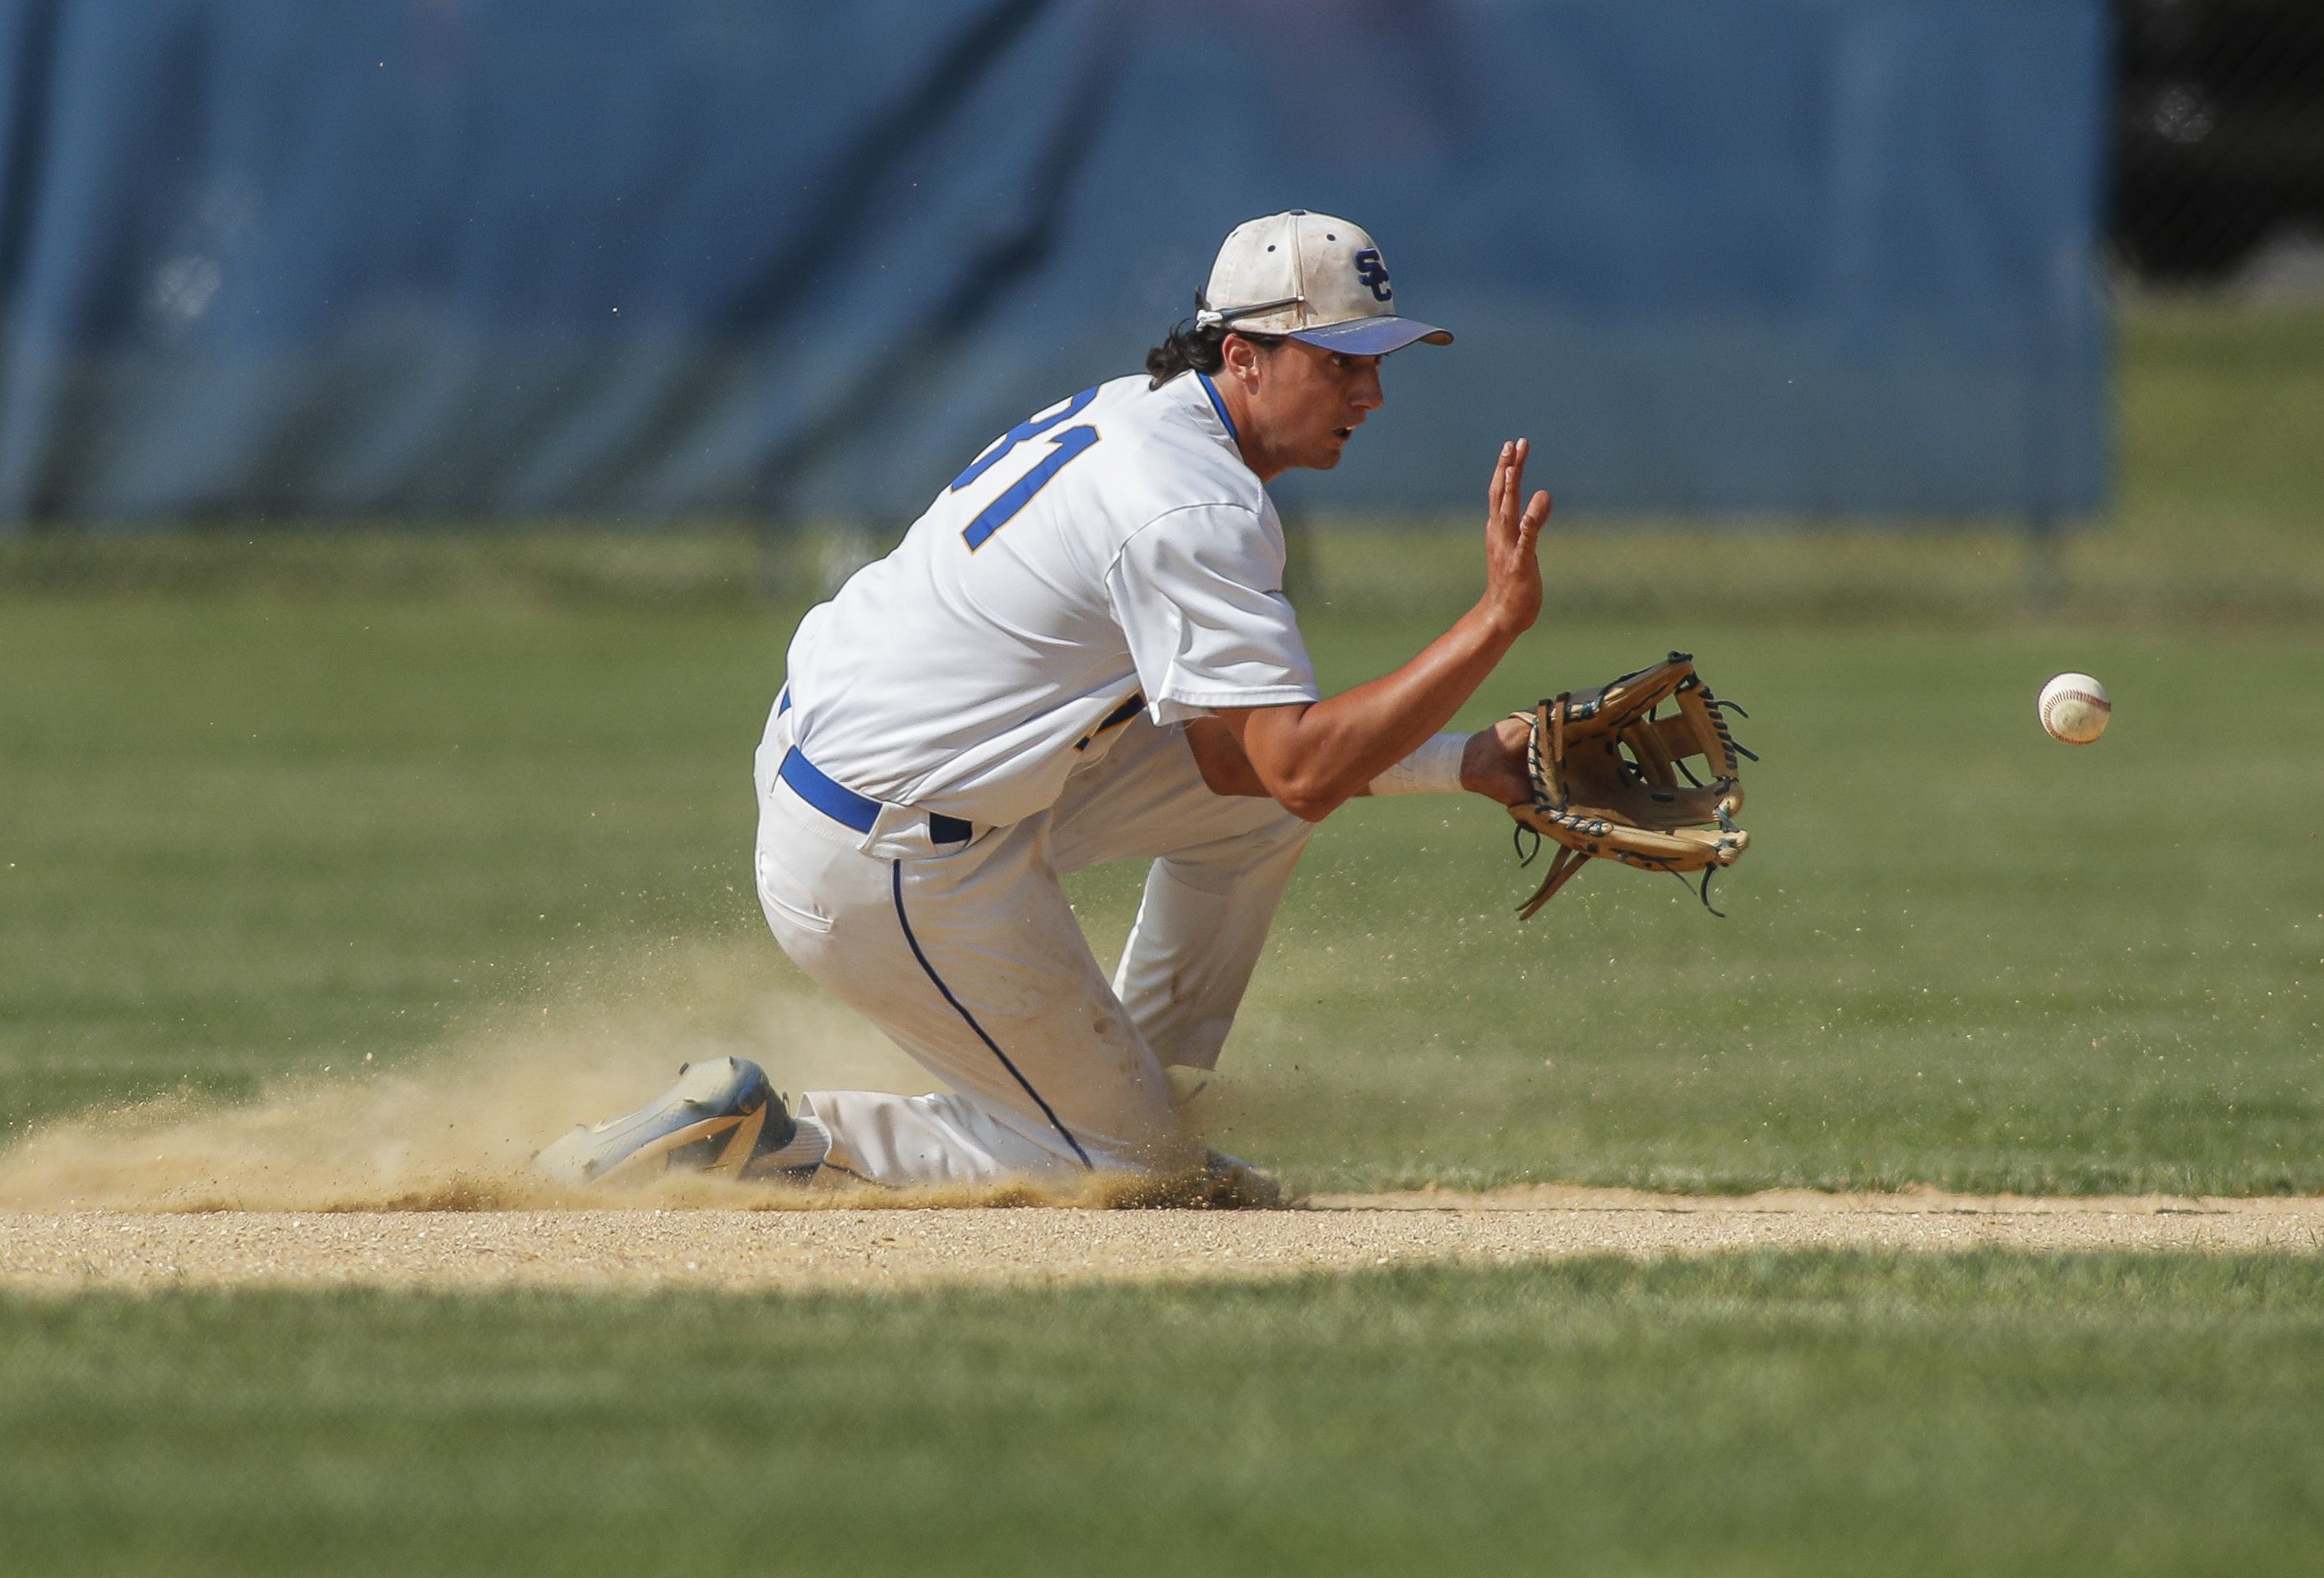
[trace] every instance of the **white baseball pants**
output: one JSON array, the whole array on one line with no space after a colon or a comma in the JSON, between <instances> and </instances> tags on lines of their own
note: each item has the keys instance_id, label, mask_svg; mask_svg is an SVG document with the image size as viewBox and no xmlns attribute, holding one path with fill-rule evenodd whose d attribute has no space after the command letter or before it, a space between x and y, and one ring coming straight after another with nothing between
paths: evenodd
<instances>
[{"instance_id":1,"label":"white baseball pants","mask_svg":"<svg viewBox=\"0 0 2324 1578\"><path fill-rule=\"evenodd\" d=\"M1075 775L1050 810L942 849L929 842L925 819L892 807L866 835L808 805L778 773L791 743L788 714L777 714L758 754L757 888L770 927L788 955L951 1088L930 1095L824 1090L802 1095L797 1109L830 1132L826 1167L888 1186L1072 1177L1092 1169L1170 1169L1199 1156L1173 1104L1164 1066L1213 1066L1310 827L1270 799L1217 796L1204 784L1180 728L1133 719L1102 760ZM1132 857L1153 860L1135 927L1110 986L1059 886L1059 873Z\"/></svg>"}]
</instances>

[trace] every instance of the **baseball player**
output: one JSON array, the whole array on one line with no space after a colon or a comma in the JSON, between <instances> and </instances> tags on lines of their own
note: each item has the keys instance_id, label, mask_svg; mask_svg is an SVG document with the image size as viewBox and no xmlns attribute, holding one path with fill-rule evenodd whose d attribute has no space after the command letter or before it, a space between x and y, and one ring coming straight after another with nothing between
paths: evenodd
<instances>
[{"instance_id":1,"label":"baseball player","mask_svg":"<svg viewBox=\"0 0 2324 1578\"><path fill-rule=\"evenodd\" d=\"M538 1158L545 1170L577 1180L665 1168L911 1186L1203 1166L1165 1069L1213 1067L1279 902L1314 823L1364 794L1472 790L1508 805L1526 798L1521 724L1469 735L1438 734L1539 612L1536 541L1551 501L1522 496L1526 443L1504 444L1490 477L1484 595L1452 627L1394 673L1324 699L1282 585L1285 537L1264 484L1291 467L1331 468L1382 398L1381 358L1415 342L1445 346L1452 335L1398 315L1380 250L1349 221L1296 209L1240 225L1221 247L1196 315L1148 355L1148 372L1074 393L1002 434L961 470L887 558L865 568L801 622L756 761L756 886L770 927L793 961L881 1029L949 1088L931 1094L809 1091L788 1112L754 1064L729 1057L695 1065L651 1107L571 1134ZM1059 883L1061 873L1125 858L1152 862L1133 931L1111 983L1092 954Z\"/></svg>"}]
</instances>

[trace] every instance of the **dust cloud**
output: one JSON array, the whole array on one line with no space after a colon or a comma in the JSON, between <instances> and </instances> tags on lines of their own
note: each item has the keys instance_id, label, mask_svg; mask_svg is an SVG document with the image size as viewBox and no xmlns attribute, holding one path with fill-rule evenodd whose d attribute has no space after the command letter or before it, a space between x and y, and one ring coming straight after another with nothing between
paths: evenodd
<instances>
[{"instance_id":1,"label":"dust cloud","mask_svg":"<svg viewBox=\"0 0 2324 1578\"><path fill-rule=\"evenodd\" d=\"M764 947L702 944L616 966L582 966L554 974L523 1003L495 1011L485 1026L383 1070L287 1077L245 1105L179 1096L48 1121L0 1155L0 1209L15 1211L500 1209L811 1204L806 1191L676 1177L619 1194L566 1186L529 1172L530 1154L575 1125L638 1108L669 1085L681 1063L730 1054L760 1062L779 1091L845 1088L924 1092L936 1084L864 1020L770 960Z\"/></svg>"}]
</instances>

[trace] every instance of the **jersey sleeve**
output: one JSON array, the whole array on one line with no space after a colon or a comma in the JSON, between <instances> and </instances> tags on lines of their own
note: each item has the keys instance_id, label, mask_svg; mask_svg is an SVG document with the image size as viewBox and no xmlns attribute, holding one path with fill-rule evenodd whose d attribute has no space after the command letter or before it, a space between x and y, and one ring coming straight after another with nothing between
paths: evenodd
<instances>
[{"instance_id":1,"label":"jersey sleeve","mask_svg":"<svg viewBox=\"0 0 2324 1578\"><path fill-rule=\"evenodd\" d=\"M1272 519L1235 504L1192 506L1167 512L1131 535L1106 574L1106 591L1126 641L1152 717L1163 724L1222 707L1258 707L1319 699L1314 673L1290 604L1280 590L1285 551L1280 531Z\"/></svg>"}]
</instances>

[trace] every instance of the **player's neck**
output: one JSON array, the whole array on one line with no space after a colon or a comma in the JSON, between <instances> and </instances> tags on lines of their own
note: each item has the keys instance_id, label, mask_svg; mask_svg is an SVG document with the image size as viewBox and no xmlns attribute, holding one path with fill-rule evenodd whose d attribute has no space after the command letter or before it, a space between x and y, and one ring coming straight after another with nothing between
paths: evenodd
<instances>
[{"instance_id":1,"label":"player's neck","mask_svg":"<svg viewBox=\"0 0 2324 1578\"><path fill-rule=\"evenodd\" d=\"M1211 381L1225 409L1233 438L1246 464L1263 484L1271 482L1292 467L1288 461L1281 457L1266 443L1264 426L1247 391L1233 379L1214 378Z\"/></svg>"}]
</instances>

